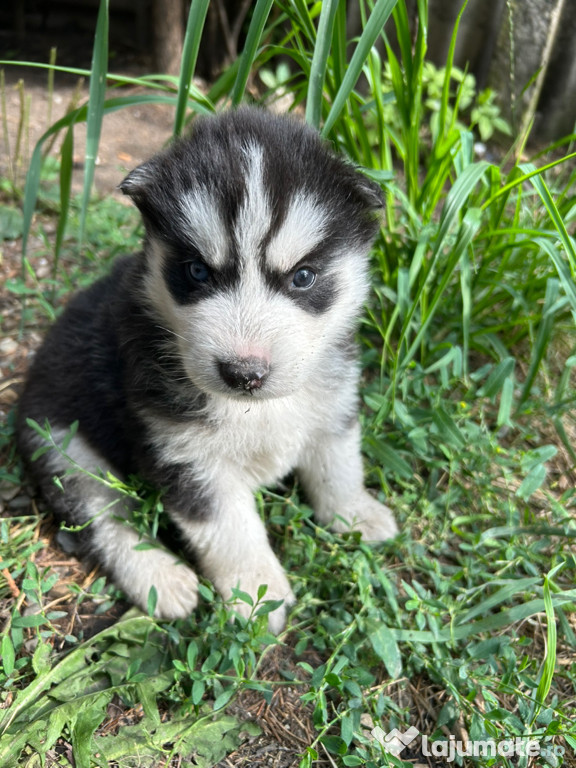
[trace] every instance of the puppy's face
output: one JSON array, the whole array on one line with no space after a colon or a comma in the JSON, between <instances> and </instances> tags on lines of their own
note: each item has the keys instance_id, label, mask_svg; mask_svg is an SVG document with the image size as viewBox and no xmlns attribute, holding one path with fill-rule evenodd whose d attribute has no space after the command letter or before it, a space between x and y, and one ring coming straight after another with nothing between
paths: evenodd
<instances>
[{"instance_id":1,"label":"puppy's face","mask_svg":"<svg viewBox=\"0 0 576 768\"><path fill-rule=\"evenodd\" d=\"M319 358L326 358L339 343L347 343L366 292L367 276L366 255L377 228L374 212L381 206L381 190L327 151L315 133L297 122L249 109L199 121L193 134L132 172L121 185L121 190L132 197L140 209L146 223L149 270L146 280L147 299L167 329L174 334L185 371L197 387L206 392L232 396L280 397L293 393L315 374Z\"/></svg>"}]
</instances>

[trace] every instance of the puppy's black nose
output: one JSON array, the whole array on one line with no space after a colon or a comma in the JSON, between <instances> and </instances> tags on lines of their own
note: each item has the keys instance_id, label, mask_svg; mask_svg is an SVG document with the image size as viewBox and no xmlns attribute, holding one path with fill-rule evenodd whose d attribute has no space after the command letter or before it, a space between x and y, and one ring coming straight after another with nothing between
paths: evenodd
<instances>
[{"instance_id":1,"label":"puppy's black nose","mask_svg":"<svg viewBox=\"0 0 576 768\"><path fill-rule=\"evenodd\" d=\"M252 357L243 359L239 359L228 362L219 362L219 373L224 382L230 387L234 389L239 389L250 392L261 388L268 376L270 368L268 362L262 359Z\"/></svg>"}]
</instances>

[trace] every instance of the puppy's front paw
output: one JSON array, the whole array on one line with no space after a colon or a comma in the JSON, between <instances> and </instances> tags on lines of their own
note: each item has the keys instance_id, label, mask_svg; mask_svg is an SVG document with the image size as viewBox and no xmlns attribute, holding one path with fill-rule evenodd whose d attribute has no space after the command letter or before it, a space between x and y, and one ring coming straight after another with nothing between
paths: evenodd
<instances>
[{"instance_id":1,"label":"puppy's front paw","mask_svg":"<svg viewBox=\"0 0 576 768\"><path fill-rule=\"evenodd\" d=\"M227 573L214 580L219 591L226 600L232 597L232 589L237 588L249 594L256 603L259 587L264 584L268 586L263 600L283 600L282 605L268 615L268 626L270 631L275 634L279 633L285 628L289 606L294 605L295 599L284 570L272 552L267 553L253 553L252 557L245 563L239 564ZM249 617L252 611L252 606L245 602L237 600L233 604L233 611L244 618Z\"/></svg>"},{"instance_id":2,"label":"puppy's front paw","mask_svg":"<svg viewBox=\"0 0 576 768\"><path fill-rule=\"evenodd\" d=\"M117 583L142 610L147 611L148 598L152 585L156 589L157 599L154 616L166 620L180 619L188 617L197 606L198 598L198 579L195 573L187 566L176 561L174 556L160 549L151 549L137 554L145 555L145 560L141 560L139 572L135 573L133 578L127 579L128 574L123 574L124 578L116 578Z\"/></svg>"},{"instance_id":3,"label":"puppy's front paw","mask_svg":"<svg viewBox=\"0 0 576 768\"><path fill-rule=\"evenodd\" d=\"M332 530L338 532L359 531L366 542L380 542L394 537L398 532L398 528L390 509L373 498L367 491L363 491L362 495L351 505L338 516L331 525Z\"/></svg>"}]
</instances>

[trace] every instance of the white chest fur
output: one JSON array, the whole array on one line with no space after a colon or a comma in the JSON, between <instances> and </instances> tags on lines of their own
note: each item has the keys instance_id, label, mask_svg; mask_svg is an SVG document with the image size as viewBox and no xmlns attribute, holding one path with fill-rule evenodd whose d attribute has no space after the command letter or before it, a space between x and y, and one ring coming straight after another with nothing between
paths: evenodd
<instances>
[{"instance_id":1,"label":"white chest fur","mask_svg":"<svg viewBox=\"0 0 576 768\"><path fill-rule=\"evenodd\" d=\"M265 400L250 399L210 398L205 418L183 424L177 424L156 417L148 421L155 443L164 462L196 465L203 475L220 472L224 469L241 474L252 488L276 481L293 469L300 454L326 420L326 402L322 408L316 400L299 395Z\"/></svg>"}]
</instances>

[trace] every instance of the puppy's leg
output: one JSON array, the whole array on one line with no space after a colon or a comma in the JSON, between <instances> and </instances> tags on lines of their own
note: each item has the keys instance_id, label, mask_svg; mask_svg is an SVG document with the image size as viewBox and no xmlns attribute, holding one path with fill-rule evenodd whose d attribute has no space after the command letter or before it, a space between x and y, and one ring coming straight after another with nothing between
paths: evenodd
<instances>
[{"instance_id":1,"label":"puppy's leg","mask_svg":"<svg viewBox=\"0 0 576 768\"><path fill-rule=\"evenodd\" d=\"M64 457L52 452L43 455L33 467L40 478L43 491L58 517L73 525L89 524L76 534L80 552L104 567L116 585L122 589L133 603L146 610L150 590L153 585L157 592L156 617L170 619L188 617L197 604L197 576L190 568L178 562L175 556L158 547L136 550L137 545L144 543L141 537L121 519L129 514L129 499L98 478L113 470L107 463L80 435L75 435L65 452L77 466L76 470ZM64 431L52 429L52 435L58 445L64 435ZM51 480L55 475L60 477L64 492L57 488Z\"/></svg>"},{"instance_id":2,"label":"puppy's leg","mask_svg":"<svg viewBox=\"0 0 576 768\"><path fill-rule=\"evenodd\" d=\"M325 433L309 446L299 461L298 474L314 508L316 519L323 524L329 524L334 531L356 530L361 532L363 538L368 541L380 541L394 537L398 530L391 511L368 493L364 486L362 459L360 449L360 428L358 423L340 434Z\"/></svg>"},{"instance_id":3,"label":"puppy's leg","mask_svg":"<svg viewBox=\"0 0 576 768\"><path fill-rule=\"evenodd\" d=\"M166 509L178 525L198 560L201 572L210 579L224 599L232 597L232 588L238 588L246 592L256 599L259 586L265 584L268 588L264 599L283 600L283 605L269 615L269 629L276 634L285 626L288 606L294 602L294 597L284 570L271 548L264 525L258 514L252 491L239 479L220 471L203 495L206 500L203 513L185 511L185 504L181 502L170 507L170 500ZM235 605L235 610L246 617L250 612L250 606L240 602Z\"/></svg>"}]
</instances>

